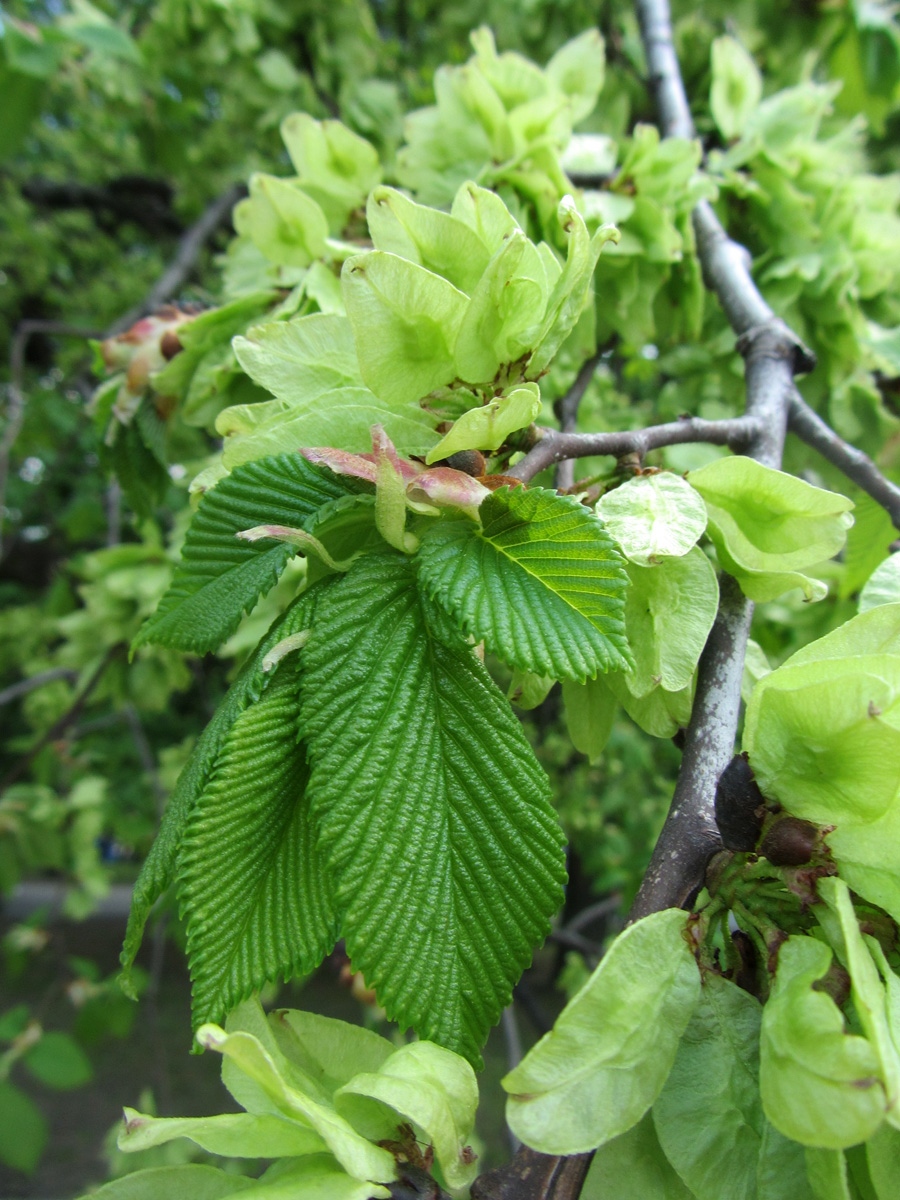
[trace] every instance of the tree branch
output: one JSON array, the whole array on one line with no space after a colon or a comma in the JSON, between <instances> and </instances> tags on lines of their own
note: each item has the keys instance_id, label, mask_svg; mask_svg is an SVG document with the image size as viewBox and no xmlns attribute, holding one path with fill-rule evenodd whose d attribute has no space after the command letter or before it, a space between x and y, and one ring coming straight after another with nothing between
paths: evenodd
<instances>
[{"instance_id":1,"label":"tree branch","mask_svg":"<svg viewBox=\"0 0 900 1200\"><path fill-rule=\"evenodd\" d=\"M21 680L0 691L0 708L24 695L51 682L61 679L72 681L77 679L78 672L70 668L59 667L49 669L27 678Z\"/></svg>"},{"instance_id":2,"label":"tree branch","mask_svg":"<svg viewBox=\"0 0 900 1200\"><path fill-rule=\"evenodd\" d=\"M900 489L883 475L868 455L843 440L795 391L791 397L788 419L789 429L820 454L886 510L896 528L900 531Z\"/></svg>"},{"instance_id":3,"label":"tree branch","mask_svg":"<svg viewBox=\"0 0 900 1200\"><path fill-rule=\"evenodd\" d=\"M563 433L548 429L538 429L539 440L520 462L506 471L507 475L527 481L554 463L570 459L607 455L618 457L631 453L644 455L651 450L670 445L692 442L701 442L730 446L734 449L745 449L762 431L755 417L745 416L730 419L708 420L697 417L683 417L676 421L639 430L598 433Z\"/></svg>"},{"instance_id":4,"label":"tree branch","mask_svg":"<svg viewBox=\"0 0 900 1200\"><path fill-rule=\"evenodd\" d=\"M235 184L214 200L181 238L173 260L144 299L114 322L106 336L111 337L126 330L143 316L154 311L178 293L189 276L205 244L222 223L229 217L233 205L244 195L246 190L244 184Z\"/></svg>"}]
</instances>

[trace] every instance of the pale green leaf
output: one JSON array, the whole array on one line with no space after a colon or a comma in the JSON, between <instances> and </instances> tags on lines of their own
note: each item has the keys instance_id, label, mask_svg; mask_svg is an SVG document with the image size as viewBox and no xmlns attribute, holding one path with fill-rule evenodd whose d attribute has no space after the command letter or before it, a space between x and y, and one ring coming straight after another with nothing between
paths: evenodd
<instances>
[{"instance_id":1,"label":"pale green leaf","mask_svg":"<svg viewBox=\"0 0 900 1200\"><path fill-rule=\"evenodd\" d=\"M314 313L285 322L273 321L250 329L246 336L234 338L233 345L239 363L252 379L280 399L299 405L309 406L321 396L337 388L362 386L362 382L351 325L345 316L329 313ZM248 408L252 411L255 405L225 410L216 421L217 432L224 436L234 431L234 424Z\"/></svg>"},{"instance_id":2,"label":"pale green leaf","mask_svg":"<svg viewBox=\"0 0 900 1200\"><path fill-rule=\"evenodd\" d=\"M474 1162L467 1163L463 1152L472 1134L478 1099L478 1087L474 1072L467 1061L451 1051L425 1040L401 1047L385 1060L376 1073L363 1072L356 1075L334 1095L336 1107L359 1130L374 1139L395 1136L399 1118L408 1120L425 1136L421 1139L430 1143L447 1184L454 1189L472 1182L478 1168Z\"/></svg>"},{"instance_id":3,"label":"pale green leaf","mask_svg":"<svg viewBox=\"0 0 900 1200\"><path fill-rule=\"evenodd\" d=\"M388 1188L356 1179L346 1173L331 1156L317 1155L301 1160L274 1175L270 1170L245 1193L247 1200L390 1200L391 1193Z\"/></svg>"},{"instance_id":4,"label":"pale green leaf","mask_svg":"<svg viewBox=\"0 0 900 1200\"><path fill-rule=\"evenodd\" d=\"M810 1200L801 1147L788 1143L767 1124L762 1112L758 1083L761 1006L755 998L722 977L709 973L704 980L700 1003L684 1034L669 1077L652 1110L654 1124L664 1152L696 1200L721 1200L722 1181L727 1179L730 1200L775 1200L766 1182L770 1174L782 1177L786 1196Z\"/></svg>"},{"instance_id":5,"label":"pale green leaf","mask_svg":"<svg viewBox=\"0 0 900 1200\"><path fill-rule=\"evenodd\" d=\"M187 949L193 988L194 1025L217 1019L267 982L312 972L332 949L337 938L337 922L317 850L305 790L308 775L305 750L298 742L299 680L296 653L283 661L264 696L240 715L227 736L208 782L193 806L182 836L178 865L180 903L187 920Z\"/></svg>"},{"instance_id":6,"label":"pale green leaf","mask_svg":"<svg viewBox=\"0 0 900 1200\"><path fill-rule=\"evenodd\" d=\"M236 204L233 215L235 231L250 238L256 247L272 262L294 267L305 267L324 254L328 229L326 217L315 200L298 186L296 182L261 173L254 173L249 180L250 196Z\"/></svg>"},{"instance_id":7,"label":"pale green leaf","mask_svg":"<svg viewBox=\"0 0 900 1200\"><path fill-rule=\"evenodd\" d=\"M187 1164L180 1166L156 1167L128 1174L84 1195L81 1200L170 1200L177 1197L187 1200L218 1200L253 1187L255 1181L246 1176L227 1174L221 1170L201 1164Z\"/></svg>"},{"instance_id":8,"label":"pale green leaf","mask_svg":"<svg viewBox=\"0 0 900 1200\"><path fill-rule=\"evenodd\" d=\"M626 634L634 657L634 669L628 673L627 685L634 698L641 699L660 686L670 692L677 692L689 686L718 610L719 592L715 571L700 547L694 547L686 555L662 560L657 566L645 567L630 564L627 569L630 585L626 594L625 611Z\"/></svg>"},{"instance_id":9,"label":"pale green leaf","mask_svg":"<svg viewBox=\"0 0 900 1200\"><path fill-rule=\"evenodd\" d=\"M187 1138L209 1153L238 1158L269 1158L312 1154L325 1150L325 1144L318 1134L308 1126L275 1115L242 1113L231 1113L208 1117L186 1118L161 1118L143 1114L126 1106L124 1112L125 1122L117 1141L118 1148L127 1152L136 1152L180 1138Z\"/></svg>"},{"instance_id":10,"label":"pale green leaf","mask_svg":"<svg viewBox=\"0 0 900 1200\"><path fill-rule=\"evenodd\" d=\"M223 453L224 463L230 468L265 457L294 451L298 448L338 445L349 452L365 452L371 448L371 426L380 423L400 453L408 455L427 453L440 438L433 430L438 419L411 402L398 406L379 399L366 387L342 387L317 397L314 403L302 406L282 399L225 410L217 424L219 432L226 435Z\"/></svg>"},{"instance_id":11,"label":"pale green leaf","mask_svg":"<svg viewBox=\"0 0 900 1200\"><path fill-rule=\"evenodd\" d=\"M590 979L564 1009L552 1029L501 1082L508 1093L507 1123L526 1145L550 1154L574 1154L597 1147L633 1127L658 1097L674 1061L679 1042L700 997L700 973L685 936L686 916L681 910L669 909L636 921L613 942Z\"/></svg>"},{"instance_id":12,"label":"pale green leaf","mask_svg":"<svg viewBox=\"0 0 900 1200\"><path fill-rule=\"evenodd\" d=\"M462 450L477 449L490 451L499 449L511 434L531 424L540 415L541 403L539 388L536 383L526 383L512 389L482 406L468 410L455 421L452 428L426 456L426 463L431 464Z\"/></svg>"},{"instance_id":13,"label":"pale green leaf","mask_svg":"<svg viewBox=\"0 0 900 1200\"><path fill-rule=\"evenodd\" d=\"M895 1200L898 1180L900 1176L900 1132L886 1124L866 1142L866 1156L871 1180L877 1195L877 1200Z\"/></svg>"},{"instance_id":14,"label":"pale green leaf","mask_svg":"<svg viewBox=\"0 0 900 1200\"><path fill-rule=\"evenodd\" d=\"M821 599L828 589L798 573L836 554L844 544L852 519L848 511L854 506L845 496L821 489L741 455L716 460L689 473L689 481L703 496L709 515L708 533L716 545L723 567L738 580L745 595L757 601L771 600L794 587L802 587L808 599Z\"/></svg>"},{"instance_id":15,"label":"pale green leaf","mask_svg":"<svg viewBox=\"0 0 900 1200\"><path fill-rule=\"evenodd\" d=\"M586 755L592 764L599 759L612 731L618 706L616 698L606 685L603 676L581 684L568 680L562 680L562 691L567 729L575 749Z\"/></svg>"},{"instance_id":16,"label":"pale green leaf","mask_svg":"<svg viewBox=\"0 0 900 1200\"><path fill-rule=\"evenodd\" d=\"M462 292L471 294L488 264L490 252L484 242L468 225L451 214L414 202L395 189L380 186L372 191L367 204L367 222L375 249L398 255L446 279Z\"/></svg>"},{"instance_id":17,"label":"pale green leaf","mask_svg":"<svg viewBox=\"0 0 900 1200\"><path fill-rule=\"evenodd\" d=\"M744 703L748 703L754 688L759 681L771 673L772 669L762 648L753 638L748 639L741 685L741 696Z\"/></svg>"},{"instance_id":18,"label":"pale green leaf","mask_svg":"<svg viewBox=\"0 0 900 1200\"><path fill-rule=\"evenodd\" d=\"M491 84L508 111L530 100L544 95L548 92L548 81L545 74L537 65L518 53L508 51L498 55L493 32L488 26L482 26L470 33L469 38L476 53L474 61L478 69Z\"/></svg>"},{"instance_id":19,"label":"pale green leaf","mask_svg":"<svg viewBox=\"0 0 900 1200\"><path fill-rule=\"evenodd\" d=\"M227 1033L216 1025L208 1024L198 1029L197 1040L205 1048L220 1052L262 1089L284 1115L307 1124L318 1133L344 1169L356 1179L382 1182L395 1178L394 1157L358 1134L332 1107L318 1102L289 1085L279 1071L272 1057L257 1038L246 1032Z\"/></svg>"},{"instance_id":20,"label":"pale green leaf","mask_svg":"<svg viewBox=\"0 0 900 1200\"><path fill-rule=\"evenodd\" d=\"M336 120L318 121L305 113L295 112L286 117L281 124L281 133L292 162L304 188L321 206L333 231L340 232L352 209L362 206L370 190L379 182L381 171L377 151L369 142Z\"/></svg>"},{"instance_id":21,"label":"pale green leaf","mask_svg":"<svg viewBox=\"0 0 900 1200\"><path fill-rule=\"evenodd\" d=\"M494 191L480 187L471 181L460 186L453 200L451 211L452 216L466 225L474 232L492 255L496 254L510 235L520 227L499 195Z\"/></svg>"},{"instance_id":22,"label":"pale green leaf","mask_svg":"<svg viewBox=\"0 0 900 1200\"><path fill-rule=\"evenodd\" d=\"M824 659L794 665L794 658L763 679L753 691L747 711L743 743L763 793L777 799L793 814L821 823L874 822L886 815L897 793L900 756L900 655L871 654Z\"/></svg>"},{"instance_id":23,"label":"pale green leaf","mask_svg":"<svg viewBox=\"0 0 900 1200\"><path fill-rule=\"evenodd\" d=\"M326 502L358 490L351 481L314 466L297 454L284 454L241 465L203 496L190 525L173 581L154 615L145 623L134 642L135 647L150 642L203 653L215 648L235 631L243 615L274 585L295 548L282 543L251 544L236 537L239 532L261 524L276 523L302 527Z\"/></svg>"},{"instance_id":24,"label":"pale green leaf","mask_svg":"<svg viewBox=\"0 0 900 1200\"><path fill-rule=\"evenodd\" d=\"M363 380L378 397L393 406L417 401L455 378L454 346L469 299L445 279L398 256L377 250L347 259L341 272L345 303L355 337Z\"/></svg>"},{"instance_id":25,"label":"pale green leaf","mask_svg":"<svg viewBox=\"0 0 900 1200\"><path fill-rule=\"evenodd\" d=\"M143 865L133 890L132 903L121 958L125 973L123 984L129 988L128 974L141 943L145 923L152 906L173 880L178 850L186 821L194 804L205 788L228 733L242 712L262 695L272 678L265 668L266 658L277 644L309 627L314 604L321 589L313 588L297 598L275 622L244 665L197 742L169 798L158 835Z\"/></svg>"},{"instance_id":26,"label":"pale green leaf","mask_svg":"<svg viewBox=\"0 0 900 1200\"><path fill-rule=\"evenodd\" d=\"M827 973L832 957L827 945L811 937L793 934L779 949L778 966L770 997L763 1011L760 1053L760 1087L765 1115L782 1134L804 1145L838 1150L867 1139L879 1128L885 1115L885 1095L878 1077L878 1062L868 1040L845 1031L842 1014L828 994L812 986Z\"/></svg>"},{"instance_id":27,"label":"pale green leaf","mask_svg":"<svg viewBox=\"0 0 900 1200\"><path fill-rule=\"evenodd\" d=\"M673 738L680 728L686 728L690 719L696 680L692 679L689 685L675 692L671 692L660 686L654 688L642 698L635 697L629 687L629 675L623 672L611 672L600 680L613 694L629 716L639 727L652 736L663 738Z\"/></svg>"},{"instance_id":28,"label":"pale green leaf","mask_svg":"<svg viewBox=\"0 0 900 1200\"><path fill-rule=\"evenodd\" d=\"M595 28L588 30L564 44L552 57L545 68L546 77L551 84L568 97L571 107L573 124L579 122L593 111L603 85L605 64L605 50L603 38Z\"/></svg>"},{"instance_id":29,"label":"pale green leaf","mask_svg":"<svg viewBox=\"0 0 900 1200\"><path fill-rule=\"evenodd\" d=\"M544 257L523 232L514 229L506 238L487 266L472 294L460 325L455 345L455 362L458 375L472 384L487 384L493 380L502 365L516 361L535 346L540 336L550 288Z\"/></svg>"},{"instance_id":30,"label":"pale green leaf","mask_svg":"<svg viewBox=\"0 0 900 1200\"><path fill-rule=\"evenodd\" d=\"M541 705L556 682L552 677L538 675L515 668L507 692L507 697L516 707L525 711L531 710Z\"/></svg>"},{"instance_id":31,"label":"pale green leaf","mask_svg":"<svg viewBox=\"0 0 900 1200\"><path fill-rule=\"evenodd\" d=\"M714 121L723 137L728 140L741 136L750 116L756 108L762 96L762 76L753 58L736 39L726 36L714 39L711 50L712 80L710 95L710 107Z\"/></svg>"},{"instance_id":32,"label":"pale green leaf","mask_svg":"<svg viewBox=\"0 0 900 1200\"><path fill-rule=\"evenodd\" d=\"M549 366L560 347L574 327L587 301L594 270L602 248L606 241L619 238L613 227L601 226L591 237L571 196L565 196L559 206L558 217L568 240L566 263L550 294L537 340L537 348L528 363L527 371L529 378L538 378Z\"/></svg>"},{"instance_id":33,"label":"pale green leaf","mask_svg":"<svg viewBox=\"0 0 900 1200\"><path fill-rule=\"evenodd\" d=\"M851 975L851 997L860 1025L878 1060L880 1078L885 1090L888 1121L896 1127L900 1121L900 1055L889 1024L888 994L859 926L847 884L836 876L819 880L818 893L836 917L839 931L833 939L828 929L829 939ZM895 978L888 967L889 978Z\"/></svg>"},{"instance_id":34,"label":"pale green leaf","mask_svg":"<svg viewBox=\"0 0 900 1200\"><path fill-rule=\"evenodd\" d=\"M329 861L348 954L391 1017L476 1062L488 1028L497 1021L561 897L562 837L548 800L545 779L509 706L450 622L417 591L413 564L402 555L370 554L361 559L331 586L305 649L301 730L308 742L312 767L310 793L323 851Z\"/></svg>"},{"instance_id":35,"label":"pale green leaf","mask_svg":"<svg viewBox=\"0 0 900 1200\"><path fill-rule=\"evenodd\" d=\"M816 1200L854 1200L854 1193L851 1193L848 1179L846 1158L843 1150L823 1149L807 1147L805 1151L808 1181Z\"/></svg>"},{"instance_id":36,"label":"pale green leaf","mask_svg":"<svg viewBox=\"0 0 900 1200\"><path fill-rule=\"evenodd\" d=\"M692 1194L684 1185L667 1159L660 1145L649 1113L632 1128L602 1145L595 1154L581 1195L581 1200L647 1200L694 1200Z\"/></svg>"},{"instance_id":37,"label":"pale green leaf","mask_svg":"<svg viewBox=\"0 0 900 1200\"><path fill-rule=\"evenodd\" d=\"M426 531L417 559L422 583L471 635L482 641L505 662L535 673L579 680L628 666L630 657L623 624L626 577L621 557L600 521L576 501L541 488L501 489L488 496L480 506L481 529L466 519L443 520Z\"/></svg>"},{"instance_id":38,"label":"pale green leaf","mask_svg":"<svg viewBox=\"0 0 900 1200\"><path fill-rule=\"evenodd\" d=\"M627 558L642 566L650 566L664 556L681 556L688 553L706 529L707 521L706 507L700 495L681 476L665 471L632 479L604 494L597 506L597 512Z\"/></svg>"},{"instance_id":39,"label":"pale green leaf","mask_svg":"<svg viewBox=\"0 0 900 1200\"><path fill-rule=\"evenodd\" d=\"M302 1010L280 1009L269 1014L268 1023L276 1045L292 1068L303 1072L304 1076L314 1081L324 1096L330 1097L360 1072L377 1072L397 1048L391 1041L363 1027Z\"/></svg>"},{"instance_id":40,"label":"pale green leaf","mask_svg":"<svg viewBox=\"0 0 900 1200\"><path fill-rule=\"evenodd\" d=\"M858 612L863 613L878 606L900 602L900 553L894 553L887 558L872 574L863 588L859 598Z\"/></svg>"}]
</instances>

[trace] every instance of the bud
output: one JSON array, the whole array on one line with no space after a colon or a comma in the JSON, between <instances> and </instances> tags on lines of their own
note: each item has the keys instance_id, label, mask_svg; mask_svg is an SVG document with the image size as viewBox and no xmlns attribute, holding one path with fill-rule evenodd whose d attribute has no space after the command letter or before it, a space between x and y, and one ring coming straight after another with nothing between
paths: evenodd
<instances>
[{"instance_id":1,"label":"bud","mask_svg":"<svg viewBox=\"0 0 900 1200\"><path fill-rule=\"evenodd\" d=\"M766 802L756 782L745 753L734 757L724 770L717 784L715 799L715 818L724 844L728 849L736 851L752 851L755 847L761 831Z\"/></svg>"},{"instance_id":2,"label":"bud","mask_svg":"<svg viewBox=\"0 0 900 1200\"><path fill-rule=\"evenodd\" d=\"M820 829L810 822L796 817L784 816L778 818L769 828L758 851L775 866L800 866L810 861L820 841Z\"/></svg>"}]
</instances>

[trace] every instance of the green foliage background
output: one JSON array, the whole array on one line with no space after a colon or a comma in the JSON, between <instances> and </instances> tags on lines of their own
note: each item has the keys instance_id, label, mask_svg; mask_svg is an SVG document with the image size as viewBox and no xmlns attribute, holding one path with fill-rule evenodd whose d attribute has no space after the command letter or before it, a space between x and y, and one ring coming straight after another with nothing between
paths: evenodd
<instances>
[{"instance_id":1,"label":"green foliage background","mask_svg":"<svg viewBox=\"0 0 900 1200\"><path fill-rule=\"evenodd\" d=\"M292 593L289 574L216 654L187 660L179 651L144 644L130 665L124 652L169 585L189 515L187 484L214 454L217 397L198 424L174 416L166 429L169 470L158 502L133 508L102 470L100 438L84 410L95 384L86 335L98 336L146 295L175 251L178 237L223 190L260 170L282 175L289 167L278 124L294 110L341 120L374 143L392 183L406 112L431 102L434 69L468 60L470 29L489 24L499 44L545 62L567 39L599 23L608 59L599 103L578 129L600 136L591 168L600 186L595 216L618 222L623 239L596 272L596 335L605 355L583 401L580 429L631 428L688 412L711 418L740 412L743 384L732 333L701 283L687 216L697 196L695 147L659 143L642 123L653 119L638 31L630 7L617 3L403 2L368 4L361 0L170 0L95 4L72 2L4 5L0 81L6 109L0 151L0 335L12 347L24 320L59 323L28 336L19 373L12 356L0 363L0 379L25 394L24 420L12 447L2 513L0 687L52 671L53 680L4 705L0 763L0 890L10 891L20 879L53 873L67 882L66 912L83 918L115 879L130 881L153 840L161 807L192 745L249 650ZM708 162L707 179L731 235L751 248L756 278L769 302L815 350L822 365L802 387L808 401L896 478L900 464L900 295L893 266L898 259L900 36L887 4L710 3L674 5L676 44ZM635 890L670 796L679 756L668 740L648 738L621 710L604 757L592 765L570 747L556 691L525 719L584 875L582 895L620 893L624 907ZM810 607L791 597L761 605L753 635L772 663L842 622L895 535L885 515L854 494L858 517L842 562L828 564L829 599ZM737 38L762 71L764 106L758 110L737 92L709 103L711 46L725 33ZM221 303L225 230L200 259L178 300ZM575 376L592 332L566 345L546 383L543 421ZM23 970L42 951L38 925L6 934L7 970ZM789 442L785 467L836 491L847 487L832 470ZM658 459L677 471L699 466L710 456L706 447L680 447ZM11 1165L32 1168L44 1137L40 1114L30 1113L30 1152ZM16 1046L28 1014L0 1025L0 1038ZM585 474L611 470L603 460L582 464ZM8 1071L29 1069L27 1046ZM75 1066L59 1087L78 1086Z\"/></svg>"}]
</instances>

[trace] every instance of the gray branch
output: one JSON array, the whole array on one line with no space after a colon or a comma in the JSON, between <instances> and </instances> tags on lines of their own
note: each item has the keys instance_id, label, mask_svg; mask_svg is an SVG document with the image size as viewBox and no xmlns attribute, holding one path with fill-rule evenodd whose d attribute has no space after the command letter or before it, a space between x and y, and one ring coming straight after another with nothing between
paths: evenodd
<instances>
[{"instance_id":1,"label":"gray branch","mask_svg":"<svg viewBox=\"0 0 900 1200\"><path fill-rule=\"evenodd\" d=\"M795 391L791 397L788 419L789 429L820 454L886 510L896 528L900 531L900 489L883 475L872 460L865 453L843 440Z\"/></svg>"},{"instance_id":2,"label":"gray branch","mask_svg":"<svg viewBox=\"0 0 900 1200\"><path fill-rule=\"evenodd\" d=\"M565 434L573 433L576 429L579 406L596 370L602 354L598 351L584 362L580 368L573 383L567 392L554 403L554 411L559 423L561 432ZM574 462L571 458L558 461L555 479L555 485L558 490L565 491L574 485Z\"/></svg>"},{"instance_id":3,"label":"gray branch","mask_svg":"<svg viewBox=\"0 0 900 1200\"><path fill-rule=\"evenodd\" d=\"M693 442L704 442L744 450L763 433L756 417L744 416L730 419L711 420L695 417L685 417L673 422L638 430L600 433L563 433L548 429L538 429L539 440L523 459L504 473L526 482L554 463L586 457L609 455L620 457L631 452L644 456L648 451L670 445Z\"/></svg>"}]
</instances>

